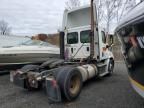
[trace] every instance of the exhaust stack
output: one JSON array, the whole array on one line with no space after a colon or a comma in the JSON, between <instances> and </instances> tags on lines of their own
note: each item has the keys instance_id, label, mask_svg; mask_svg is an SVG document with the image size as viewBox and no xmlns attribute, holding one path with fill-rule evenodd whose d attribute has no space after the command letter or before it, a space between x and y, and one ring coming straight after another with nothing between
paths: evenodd
<instances>
[{"instance_id":1,"label":"exhaust stack","mask_svg":"<svg viewBox=\"0 0 144 108\"><path fill-rule=\"evenodd\" d=\"M94 15L93 2L95 0L91 0L91 27L90 40L90 58L93 58L94 56Z\"/></svg>"}]
</instances>

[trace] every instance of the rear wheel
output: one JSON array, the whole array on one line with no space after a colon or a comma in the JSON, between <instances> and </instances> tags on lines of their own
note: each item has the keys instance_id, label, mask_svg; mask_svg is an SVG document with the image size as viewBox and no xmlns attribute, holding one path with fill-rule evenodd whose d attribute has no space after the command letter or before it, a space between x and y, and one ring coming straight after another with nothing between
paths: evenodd
<instances>
[{"instance_id":1,"label":"rear wheel","mask_svg":"<svg viewBox=\"0 0 144 108\"><path fill-rule=\"evenodd\" d=\"M74 94L75 96L76 92L77 94L80 88L80 83L81 83L80 79L78 75L74 75L74 77L73 75L69 81L69 85L70 84L68 89L69 89L70 92L73 96Z\"/></svg>"},{"instance_id":2,"label":"rear wheel","mask_svg":"<svg viewBox=\"0 0 144 108\"><path fill-rule=\"evenodd\" d=\"M78 97L81 91L82 87L82 76L79 70L75 68L69 67L67 67L63 69L57 74L60 74L56 77L58 77L58 82L60 87L63 94L66 98L66 99L70 101L73 100Z\"/></svg>"}]
</instances>

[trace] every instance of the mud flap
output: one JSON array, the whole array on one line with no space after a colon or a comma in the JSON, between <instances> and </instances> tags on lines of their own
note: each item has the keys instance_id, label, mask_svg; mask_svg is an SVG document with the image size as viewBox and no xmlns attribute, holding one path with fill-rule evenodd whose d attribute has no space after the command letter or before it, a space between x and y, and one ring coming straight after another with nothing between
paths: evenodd
<instances>
[{"instance_id":1,"label":"mud flap","mask_svg":"<svg viewBox=\"0 0 144 108\"><path fill-rule=\"evenodd\" d=\"M14 77L14 84L20 87L25 88L26 88L25 81L25 79L24 78Z\"/></svg>"},{"instance_id":2,"label":"mud flap","mask_svg":"<svg viewBox=\"0 0 144 108\"><path fill-rule=\"evenodd\" d=\"M26 79L25 78L21 78L20 75L13 75L11 72L10 74L10 81L14 83L16 85L23 88L26 88L26 83L25 85Z\"/></svg>"},{"instance_id":3,"label":"mud flap","mask_svg":"<svg viewBox=\"0 0 144 108\"><path fill-rule=\"evenodd\" d=\"M49 102L61 102L62 101L60 88L59 87L55 79L53 78L46 78L46 91L48 96Z\"/></svg>"}]
</instances>

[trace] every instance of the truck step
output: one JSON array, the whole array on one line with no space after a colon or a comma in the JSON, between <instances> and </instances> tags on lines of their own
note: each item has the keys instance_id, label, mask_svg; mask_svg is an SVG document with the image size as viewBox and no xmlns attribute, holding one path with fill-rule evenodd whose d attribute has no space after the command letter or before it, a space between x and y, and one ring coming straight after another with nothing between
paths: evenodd
<instances>
[{"instance_id":1,"label":"truck step","mask_svg":"<svg viewBox=\"0 0 144 108\"><path fill-rule=\"evenodd\" d=\"M99 75L101 77L102 77L108 74L108 72L104 72Z\"/></svg>"},{"instance_id":2,"label":"truck step","mask_svg":"<svg viewBox=\"0 0 144 108\"><path fill-rule=\"evenodd\" d=\"M103 67L108 65L105 63L100 63L96 65L99 67Z\"/></svg>"}]
</instances>

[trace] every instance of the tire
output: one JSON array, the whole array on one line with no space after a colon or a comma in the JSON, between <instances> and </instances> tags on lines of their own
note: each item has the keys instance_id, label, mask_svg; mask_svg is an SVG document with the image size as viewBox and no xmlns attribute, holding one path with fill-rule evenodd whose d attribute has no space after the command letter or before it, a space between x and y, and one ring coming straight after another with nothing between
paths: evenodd
<instances>
[{"instance_id":1,"label":"tire","mask_svg":"<svg viewBox=\"0 0 144 108\"><path fill-rule=\"evenodd\" d=\"M77 98L79 95L81 91L82 87L82 76L79 70L75 68L71 67L65 67L63 68L59 71L59 72L57 76L57 81L61 90L62 94L68 101L71 101Z\"/></svg>"},{"instance_id":2,"label":"tire","mask_svg":"<svg viewBox=\"0 0 144 108\"><path fill-rule=\"evenodd\" d=\"M112 59L110 59L108 66L108 75L112 75L113 74L114 66L114 60Z\"/></svg>"}]
</instances>

